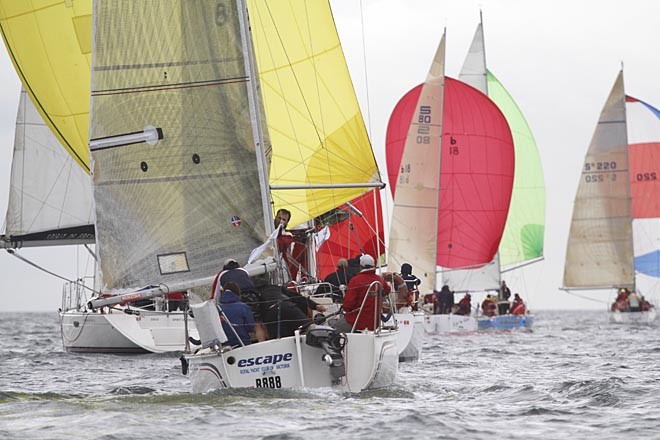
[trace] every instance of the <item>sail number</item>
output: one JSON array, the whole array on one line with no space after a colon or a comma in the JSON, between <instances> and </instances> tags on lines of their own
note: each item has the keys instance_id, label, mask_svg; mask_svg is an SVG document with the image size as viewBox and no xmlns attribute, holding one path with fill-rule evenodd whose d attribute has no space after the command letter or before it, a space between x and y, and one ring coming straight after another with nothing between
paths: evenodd
<instances>
[{"instance_id":1,"label":"sail number","mask_svg":"<svg viewBox=\"0 0 660 440\"><path fill-rule=\"evenodd\" d=\"M430 144L430 127L427 125L418 125L417 130L417 135L416 140L417 144ZM431 116L431 106L420 106L418 120L418 124L430 124L432 119Z\"/></svg>"},{"instance_id":2,"label":"sail number","mask_svg":"<svg viewBox=\"0 0 660 440\"><path fill-rule=\"evenodd\" d=\"M584 176L587 183L593 183L604 182L607 180L612 181L612 182L616 181L616 174L588 174Z\"/></svg>"},{"instance_id":3,"label":"sail number","mask_svg":"<svg viewBox=\"0 0 660 440\"><path fill-rule=\"evenodd\" d=\"M613 171L617 170L617 161L606 161L604 162L586 162L584 165L584 171L591 174L584 174L585 182L590 183L596 183L610 181L615 182L617 178L615 173L610 174L606 173L598 173L604 171Z\"/></svg>"},{"instance_id":4,"label":"sail number","mask_svg":"<svg viewBox=\"0 0 660 440\"><path fill-rule=\"evenodd\" d=\"M637 181L653 181L657 180L657 176L656 172L647 172L643 173L636 173L635 177Z\"/></svg>"},{"instance_id":5,"label":"sail number","mask_svg":"<svg viewBox=\"0 0 660 440\"><path fill-rule=\"evenodd\" d=\"M588 172L593 171L597 171L614 170L618 167L616 161L612 161L608 162L589 162L585 163L584 171Z\"/></svg>"},{"instance_id":6,"label":"sail number","mask_svg":"<svg viewBox=\"0 0 660 440\"><path fill-rule=\"evenodd\" d=\"M258 377L255 381L256 388L282 388L281 380L279 376L267 376L269 377L264 377L260 379Z\"/></svg>"}]
</instances>

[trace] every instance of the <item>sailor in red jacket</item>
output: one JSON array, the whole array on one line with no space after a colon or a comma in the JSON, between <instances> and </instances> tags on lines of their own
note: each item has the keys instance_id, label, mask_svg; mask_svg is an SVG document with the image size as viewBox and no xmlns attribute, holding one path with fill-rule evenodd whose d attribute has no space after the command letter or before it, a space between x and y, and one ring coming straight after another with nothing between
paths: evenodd
<instances>
[{"instance_id":1,"label":"sailor in red jacket","mask_svg":"<svg viewBox=\"0 0 660 440\"><path fill-rule=\"evenodd\" d=\"M360 263L361 271L352 278L349 282L343 304L344 316L337 321L333 326L340 332L350 332L354 325L356 330L362 330L364 329L373 330L380 325L381 300L382 296L389 294L391 289L385 278L393 277L393 273L385 274L385 277L376 274L374 258L366 254L360 257ZM370 286L374 282L378 282L381 285ZM406 283L399 277L400 284ZM364 305L361 312L359 311L364 301ZM366 301L363 300L368 295Z\"/></svg>"},{"instance_id":2,"label":"sailor in red jacket","mask_svg":"<svg viewBox=\"0 0 660 440\"><path fill-rule=\"evenodd\" d=\"M282 226L277 237L277 247L287 264L291 278L295 282L300 268L305 275L307 269L307 259L305 243L307 238L299 233L295 235L290 231L286 229L291 218L291 213L286 209L279 209L276 214L274 221L274 227Z\"/></svg>"},{"instance_id":3,"label":"sailor in red jacket","mask_svg":"<svg viewBox=\"0 0 660 440\"><path fill-rule=\"evenodd\" d=\"M514 296L514 300L512 304L511 310L511 314L514 315L524 315L526 312L526 307L521 297L516 293Z\"/></svg>"}]
</instances>

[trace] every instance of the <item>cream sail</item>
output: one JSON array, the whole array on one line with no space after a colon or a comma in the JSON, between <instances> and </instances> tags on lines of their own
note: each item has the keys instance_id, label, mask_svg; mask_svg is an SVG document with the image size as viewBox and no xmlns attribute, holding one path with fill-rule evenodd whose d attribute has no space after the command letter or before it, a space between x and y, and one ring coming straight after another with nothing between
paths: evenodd
<instances>
[{"instance_id":1,"label":"cream sail","mask_svg":"<svg viewBox=\"0 0 660 440\"><path fill-rule=\"evenodd\" d=\"M421 91L407 135L401 159L402 166L397 181L390 229L388 267L399 267L403 261L411 264L422 283L418 287L421 292L434 291L436 280L437 241L433 238L437 236L439 203L442 132L442 120L444 101L444 75L445 35L444 33Z\"/></svg>"},{"instance_id":2,"label":"cream sail","mask_svg":"<svg viewBox=\"0 0 660 440\"><path fill-rule=\"evenodd\" d=\"M573 215L568 240L564 276L564 288L603 288L634 287L633 245L631 223L631 201L625 100L623 72L620 72L603 109L586 155L574 203Z\"/></svg>"}]
</instances>

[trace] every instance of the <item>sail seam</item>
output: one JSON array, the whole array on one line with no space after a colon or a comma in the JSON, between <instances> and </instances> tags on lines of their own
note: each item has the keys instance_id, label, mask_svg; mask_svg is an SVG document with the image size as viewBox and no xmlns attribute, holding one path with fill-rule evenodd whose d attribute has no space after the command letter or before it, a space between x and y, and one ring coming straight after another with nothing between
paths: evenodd
<instances>
[{"instance_id":1,"label":"sail seam","mask_svg":"<svg viewBox=\"0 0 660 440\"><path fill-rule=\"evenodd\" d=\"M234 78L222 80L214 80L190 82L159 86L149 86L114 89L100 90L91 92L91 96L99 96L112 95L158 91L202 87L240 83L245 83L250 79L246 77L237 77L239 78Z\"/></svg>"}]
</instances>

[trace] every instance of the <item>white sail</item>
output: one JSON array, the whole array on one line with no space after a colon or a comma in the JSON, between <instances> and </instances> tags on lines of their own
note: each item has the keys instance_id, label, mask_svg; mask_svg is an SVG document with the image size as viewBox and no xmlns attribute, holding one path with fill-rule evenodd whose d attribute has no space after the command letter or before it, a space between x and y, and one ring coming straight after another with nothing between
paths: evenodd
<instances>
[{"instance_id":1,"label":"white sail","mask_svg":"<svg viewBox=\"0 0 660 440\"><path fill-rule=\"evenodd\" d=\"M263 146L255 129L259 127L253 68L248 59L251 46L243 13L235 1L99 1L94 2L94 22L90 148L93 160L94 191L97 213L97 246L105 291L131 289L149 284L185 283L210 277L217 272L225 258L232 257L244 265L252 249L261 244L267 233L264 189L267 166L259 149Z\"/></svg>"},{"instance_id":2,"label":"white sail","mask_svg":"<svg viewBox=\"0 0 660 440\"><path fill-rule=\"evenodd\" d=\"M567 246L564 279L564 286L568 288L603 288L623 286L634 286L633 253L631 223L631 201L625 99L623 77L623 72L620 72L600 116L597 127L586 155L574 204L573 214Z\"/></svg>"},{"instance_id":3,"label":"white sail","mask_svg":"<svg viewBox=\"0 0 660 440\"><path fill-rule=\"evenodd\" d=\"M494 259L489 263L478 268L470 269L442 270L442 283L447 285L453 292L470 292L492 290L498 289L500 284L500 268L498 254Z\"/></svg>"},{"instance_id":4,"label":"white sail","mask_svg":"<svg viewBox=\"0 0 660 440\"><path fill-rule=\"evenodd\" d=\"M404 148L392 215L388 263L388 267L399 267L402 261L412 265L421 281L419 289L424 292L433 290L435 286L437 253L437 221L440 185L440 169L442 134L442 120L444 101L444 75L445 35L443 34L431 67L423 87L408 133Z\"/></svg>"},{"instance_id":5,"label":"white sail","mask_svg":"<svg viewBox=\"0 0 660 440\"><path fill-rule=\"evenodd\" d=\"M459 79L467 84L488 95L487 68L486 63L484 35L482 22L480 23L476 30L471 44L459 75Z\"/></svg>"},{"instance_id":6,"label":"white sail","mask_svg":"<svg viewBox=\"0 0 660 440\"><path fill-rule=\"evenodd\" d=\"M64 149L44 122L25 91L21 90L16 126L5 234L0 239L0 247L42 246L90 243L94 243L94 214L90 178Z\"/></svg>"}]
</instances>

